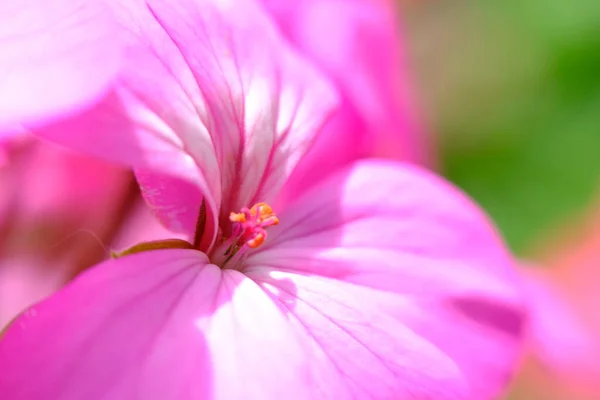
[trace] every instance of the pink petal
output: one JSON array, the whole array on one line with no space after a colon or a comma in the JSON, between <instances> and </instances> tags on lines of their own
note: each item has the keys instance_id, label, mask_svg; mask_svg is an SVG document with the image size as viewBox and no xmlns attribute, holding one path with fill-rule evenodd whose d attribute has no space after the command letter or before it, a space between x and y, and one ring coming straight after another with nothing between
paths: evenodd
<instances>
[{"instance_id":1,"label":"pink petal","mask_svg":"<svg viewBox=\"0 0 600 400\"><path fill-rule=\"evenodd\" d=\"M322 379L319 392L323 394L322 398L359 399L434 399L438 400L455 399L470 399L468 383L454 360L401 320L399 310L392 314L382 306L392 304L398 308L406 308L408 312L414 312L414 306L398 297L360 285L354 285L332 278L296 272L278 271L280 260L273 260L276 264L257 265L246 274L269 292L289 314L289 319L298 336L306 336L309 346L306 351L314 356L311 367Z\"/></svg>"},{"instance_id":2,"label":"pink petal","mask_svg":"<svg viewBox=\"0 0 600 400\"><path fill-rule=\"evenodd\" d=\"M9 254L3 256L0 262L0 331L23 310L59 289L72 277L74 264L72 259L47 260L37 254L27 254L13 255Z\"/></svg>"},{"instance_id":3,"label":"pink petal","mask_svg":"<svg viewBox=\"0 0 600 400\"><path fill-rule=\"evenodd\" d=\"M600 378L600 369L596 357L592 356L600 354L600 344L590 327L585 325L581 314L581 310L577 310L560 289L551 279L550 275L544 271L537 271L531 267L522 271L528 294L530 313L531 346L534 356L549 370L557 377L569 379L580 386L586 382L598 382Z\"/></svg>"},{"instance_id":4,"label":"pink petal","mask_svg":"<svg viewBox=\"0 0 600 400\"><path fill-rule=\"evenodd\" d=\"M101 220L103 224L107 224L111 214L117 213L122 201L133 178L131 172L110 163L83 155L60 147L52 143L44 142L32 137L31 145L16 157L13 173L17 175L16 187L11 191L18 209L33 223L54 218L61 218L64 224L67 219L92 220Z\"/></svg>"},{"instance_id":5,"label":"pink petal","mask_svg":"<svg viewBox=\"0 0 600 400\"><path fill-rule=\"evenodd\" d=\"M111 242L111 248L115 251L122 251L142 242L163 240L166 239L178 239L190 241L194 239L184 235L174 233L163 226L155 217L147 205L140 196L133 207L131 211L122 222L121 227Z\"/></svg>"},{"instance_id":6,"label":"pink petal","mask_svg":"<svg viewBox=\"0 0 600 400\"><path fill-rule=\"evenodd\" d=\"M0 2L0 86L2 94L0 98L0 131L25 123L36 125L63 115L74 113L92 104L105 94L119 66L121 48L115 21L111 18L104 1L94 0L21 0Z\"/></svg>"},{"instance_id":7,"label":"pink petal","mask_svg":"<svg viewBox=\"0 0 600 400\"><path fill-rule=\"evenodd\" d=\"M67 122L38 133L72 147L133 165L139 169L139 176L146 198L170 228L193 235L203 194L211 214L202 247L207 248L214 238L219 208L225 216L242 207L273 198L299 159L308 149L316 132L334 106L335 94L325 80L293 53L254 1L181 0L168 1L146 1L119 2L115 9L128 37L129 48L115 91L97 108Z\"/></svg>"},{"instance_id":8,"label":"pink petal","mask_svg":"<svg viewBox=\"0 0 600 400\"><path fill-rule=\"evenodd\" d=\"M415 109L415 101L401 30L397 20L395 4L391 1L355 0L261 0L265 7L273 16L288 39L335 82L344 96L343 111L335 116L325 128L306 158L299 166L287 188L291 198L323 177L325 171L332 170L358 158L371 156L395 158L418 163L429 163L426 145L426 133Z\"/></svg>"},{"instance_id":9,"label":"pink petal","mask_svg":"<svg viewBox=\"0 0 600 400\"><path fill-rule=\"evenodd\" d=\"M419 169L394 162L372 161L359 163L325 180L278 214L280 225L270 229L268 242L248 258L244 272L276 294L281 291L299 299L290 312L301 321L314 320L308 327L318 341L332 342L330 330L340 330L347 333L341 352L349 357L336 366L354 382L350 387L376 398L405 398L406 391L429 392L431 398L444 398L460 391L456 381L442 381L435 366L445 364L439 361L424 369L416 349L435 348L441 361L447 356L455 363L471 390L471 399L495 399L513 373L522 335L523 309L512 261L488 220L467 198L445 182ZM356 359L378 372L384 387L371 384L373 377L356 371ZM412 338L395 343L393 335L401 331L414 333ZM401 387L392 385L394 375L402 381ZM368 340L370 332L376 339Z\"/></svg>"},{"instance_id":10,"label":"pink petal","mask_svg":"<svg viewBox=\"0 0 600 400\"><path fill-rule=\"evenodd\" d=\"M561 384L563 389L577 392L577 396L593 399L600 398L600 365L597 361L600 356L600 310L598 306L598 283L600 276L600 202L597 201L579 217L569 221L567 226L545 241L540 258L545 268L540 272L528 270L529 288L534 313L532 318L534 355L555 382Z\"/></svg>"},{"instance_id":11,"label":"pink petal","mask_svg":"<svg viewBox=\"0 0 600 400\"><path fill-rule=\"evenodd\" d=\"M22 126L15 122L10 123L4 123L4 125L0 124L0 152L4 153L3 156L6 157L6 149L7 143L14 141L22 140L23 138L28 136L27 130ZM0 162L0 166L2 166L2 162Z\"/></svg>"},{"instance_id":12,"label":"pink petal","mask_svg":"<svg viewBox=\"0 0 600 400\"><path fill-rule=\"evenodd\" d=\"M305 358L311 356L296 337L285 315L258 285L237 271L220 269L208 263L205 254L192 250L164 250L137 254L106 262L86 272L59 293L30 309L10 326L0 344L0 391L6 398L79 400L84 399L182 399L306 399L312 397L316 372L311 370Z\"/></svg>"}]
</instances>

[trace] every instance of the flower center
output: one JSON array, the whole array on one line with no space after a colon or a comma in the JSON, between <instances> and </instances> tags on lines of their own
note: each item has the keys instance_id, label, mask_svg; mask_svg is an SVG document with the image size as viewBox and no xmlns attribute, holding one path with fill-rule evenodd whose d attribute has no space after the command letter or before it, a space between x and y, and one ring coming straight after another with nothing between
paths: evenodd
<instances>
[{"instance_id":1,"label":"flower center","mask_svg":"<svg viewBox=\"0 0 600 400\"><path fill-rule=\"evenodd\" d=\"M267 236L265 228L278 224L279 220L269 205L265 203L257 203L250 209L243 207L240 213L231 213L229 217L230 221L234 224L233 236L240 238L235 245L241 245L246 244L251 248L257 248L263 243Z\"/></svg>"},{"instance_id":2,"label":"flower center","mask_svg":"<svg viewBox=\"0 0 600 400\"><path fill-rule=\"evenodd\" d=\"M268 204L262 202L256 204L249 209L245 207L238 213L230 213L229 219L233 225L233 229L231 237L225 238L222 244L216 248L211 258L213 263L223 267L227 264L236 264L247 249L253 249L258 247L266 240L267 236L266 228L276 225L280 222L272 209Z\"/></svg>"},{"instance_id":3,"label":"flower center","mask_svg":"<svg viewBox=\"0 0 600 400\"><path fill-rule=\"evenodd\" d=\"M222 237L217 240L217 245L209 254L212 263L221 267L236 268L245 252L249 249L254 249L260 246L267 238L266 228L276 225L280 222L270 206L263 202L256 204L249 209L245 207L238 213L230 213L229 220L232 224L232 233L230 237ZM196 245L180 239L166 239L139 243L121 252L111 252L111 257L116 258L141 252L163 249L199 249Z\"/></svg>"}]
</instances>

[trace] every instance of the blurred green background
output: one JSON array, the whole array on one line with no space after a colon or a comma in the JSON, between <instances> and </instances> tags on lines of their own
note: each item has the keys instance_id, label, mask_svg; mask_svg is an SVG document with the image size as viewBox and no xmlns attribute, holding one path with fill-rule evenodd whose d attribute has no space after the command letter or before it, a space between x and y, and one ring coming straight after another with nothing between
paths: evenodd
<instances>
[{"instance_id":1,"label":"blurred green background","mask_svg":"<svg viewBox=\"0 0 600 400\"><path fill-rule=\"evenodd\" d=\"M600 0L508 0L500 1L478 0L467 1L451 0L439 1L405 0L400 2L400 10L407 35L409 56L419 95L438 148L441 172L473 196L493 217L513 249L520 255L528 255L539 241L588 206L600 190Z\"/></svg>"}]
</instances>

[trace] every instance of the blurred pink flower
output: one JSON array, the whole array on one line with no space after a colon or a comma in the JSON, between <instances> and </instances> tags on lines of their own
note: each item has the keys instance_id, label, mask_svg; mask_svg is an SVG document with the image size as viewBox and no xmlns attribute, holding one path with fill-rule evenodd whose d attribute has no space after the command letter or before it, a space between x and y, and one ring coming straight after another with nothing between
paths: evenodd
<instances>
[{"instance_id":1,"label":"blurred pink flower","mask_svg":"<svg viewBox=\"0 0 600 400\"><path fill-rule=\"evenodd\" d=\"M134 167L146 198L163 222L191 240L190 249L162 249L123 256L92 267L57 294L29 309L9 327L0 343L0 392L11 398L33 399L132 398L156 399L315 398L489 399L500 393L511 375L521 336L522 312L511 259L485 216L456 189L425 171L393 161L359 161L335 171L324 170L320 182L300 191L300 196L280 200L280 191L337 103L336 88L285 42L262 9L251 0L180 0L168 2L147 0L114 3L114 13L123 26L122 39L128 46L112 91L98 105L82 113L35 131L42 136ZM263 201L281 205L275 214Z\"/></svg>"},{"instance_id":2,"label":"blurred pink flower","mask_svg":"<svg viewBox=\"0 0 600 400\"><path fill-rule=\"evenodd\" d=\"M82 270L107 258L111 249L119 250L144 240L154 240L172 237L173 233L166 230L151 216L140 195L131 173L123 168L64 149L25 134L2 142L6 159L0 171L0 330L22 310L57 290Z\"/></svg>"},{"instance_id":3,"label":"blurred pink flower","mask_svg":"<svg viewBox=\"0 0 600 400\"><path fill-rule=\"evenodd\" d=\"M25 135L3 143L7 160L0 170L0 329L20 311L61 287L82 269L103 260L106 253L103 245L113 234L121 214L127 211L128 188L132 182L131 174L124 169L65 150L31 137Z\"/></svg>"},{"instance_id":4,"label":"blurred pink flower","mask_svg":"<svg viewBox=\"0 0 600 400\"><path fill-rule=\"evenodd\" d=\"M600 312L597 306L599 297L597 290L598 279L600 273L600 207L585 215L583 219L568 229L564 229L558 237L543 246L541 259L546 268L527 272L528 292L531 303L531 355L544 368L546 375L522 383L523 391L528 390L527 386L534 386L538 388L552 388L543 394L550 399L576 398L583 400L600 398L600 366L597 361L600 356Z\"/></svg>"},{"instance_id":5,"label":"blurred pink flower","mask_svg":"<svg viewBox=\"0 0 600 400\"><path fill-rule=\"evenodd\" d=\"M301 187L305 189L319 180L323 175L323 169L332 170L360 157L385 157L427 165L432 165L425 129L414 104L415 97L410 84L411 80L399 23L393 2L386 0L262 0L263 4L276 21L287 39L305 56L333 80L342 95L341 107L336 114L326 125L288 183L286 190L291 197L296 196Z\"/></svg>"}]
</instances>

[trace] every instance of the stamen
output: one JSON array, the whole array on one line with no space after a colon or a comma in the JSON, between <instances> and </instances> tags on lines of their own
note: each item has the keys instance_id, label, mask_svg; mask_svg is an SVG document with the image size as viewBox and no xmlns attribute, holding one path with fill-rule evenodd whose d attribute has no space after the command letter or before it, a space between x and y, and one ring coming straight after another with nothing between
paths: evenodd
<instances>
[{"instance_id":1,"label":"stamen","mask_svg":"<svg viewBox=\"0 0 600 400\"><path fill-rule=\"evenodd\" d=\"M238 213L231 213L229 219L233 224L232 236L224 242L225 250L223 254L225 257L221 264L221 266L235 258L237 260L243 253L242 249L247 248L258 248L267 238L266 227L277 225L279 221L271 207L267 204L262 202L256 204L249 209L245 207Z\"/></svg>"},{"instance_id":2,"label":"stamen","mask_svg":"<svg viewBox=\"0 0 600 400\"><path fill-rule=\"evenodd\" d=\"M267 234L264 228L278 224L279 221L272 209L267 203L257 203L249 209L243 208L240 213L231 213L230 217L230 221L234 223L234 234L237 233L240 237L238 241L238 245L246 244L251 248L256 248L262 244L266 238Z\"/></svg>"}]
</instances>

